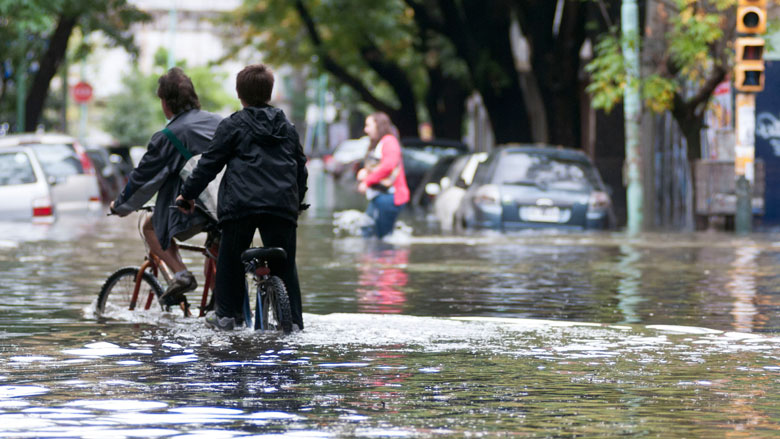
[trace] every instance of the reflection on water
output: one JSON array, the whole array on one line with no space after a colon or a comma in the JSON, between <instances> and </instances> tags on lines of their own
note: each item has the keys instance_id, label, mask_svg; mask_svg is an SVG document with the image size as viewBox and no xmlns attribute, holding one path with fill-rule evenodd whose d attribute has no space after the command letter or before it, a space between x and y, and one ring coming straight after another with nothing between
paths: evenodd
<instances>
[{"instance_id":1,"label":"reflection on water","mask_svg":"<svg viewBox=\"0 0 780 439\"><path fill-rule=\"evenodd\" d=\"M382 243L333 234L331 219L308 218L300 225L299 265L307 330L287 336L249 331L213 332L200 320L166 312L139 319L121 312L100 323L93 316L95 294L108 274L119 267L138 265L144 254L133 216L125 219L98 217L68 225L56 223L44 233L10 227L0 242L0 292L5 299L0 303L0 437L256 437L267 435L314 437L410 437L499 435L613 437L776 437L779 433L780 347L777 285L780 251L769 234L743 238L711 234L626 236L621 234L493 233L447 236L423 232L426 226L417 224L405 243ZM200 264L198 256L188 255L187 264Z\"/></svg>"},{"instance_id":2,"label":"reflection on water","mask_svg":"<svg viewBox=\"0 0 780 439\"><path fill-rule=\"evenodd\" d=\"M379 243L374 247L370 248L359 256L359 267L358 282L359 286L357 290L358 312L383 313L388 313L392 314L401 313L406 300L403 290L408 280L408 276L405 270L408 263L409 249L404 247L396 248L391 245L385 245Z\"/></svg>"},{"instance_id":3,"label":"reflection on water","mask_svg":"<svg viewBox=\"0 0 780 439\"><path fill-rule=\"evenodd\" d=\"M749 332L753 330L753 320L757 313L757 309L754 303L756 299L756 276L755 267L756 257L759 253L757 249L751 246L745 246L736 248L736 256L732 264L733 268L730 271L731 277L731 281L726 284L728 290L734 298L734 305L731 313L734 318L734 328L740 331Z\"/></svg>"}]
</instances>

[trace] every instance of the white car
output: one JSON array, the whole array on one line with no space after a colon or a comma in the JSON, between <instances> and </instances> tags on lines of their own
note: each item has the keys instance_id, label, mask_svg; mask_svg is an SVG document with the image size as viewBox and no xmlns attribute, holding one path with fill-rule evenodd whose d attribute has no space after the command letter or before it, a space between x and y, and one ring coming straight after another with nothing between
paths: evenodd
<instances>
[{"instance_id":1,"label":"white car","mask_svg":"<svg viewBox=\"0 0 780 439\"><path fill-rule=\"evenodd\" d=\"M58 212L87 210L94 211L101 209L99 185L93 166L85 151L76 141L73 137L61 134L49 134L27 133L0 137L0 152L4 151L9 148L23 146L33 151L46 176L46 180L50 186L52 200Z\"/></svg>"},{"instance_id":2,"label":"white car","mask_svg":"<svg viewBox=\"0 0 780 439\"><path fill-rule=\"evenodd\" d=\"M0 220L32 220L36 222L53 222L55 213L47 178L32 149L25 147L8 147L0 150L0 201Z\"/></svg>"},{"instance_id":3,"label":"white car","mask_svg":"<svg viewBox=\"0 0 780 439\"><path fill-rule=\"evenodd\" d=\"M465 155L457 158L450 167L447 173L439 182L438 195L434 198L433 205L433 212L440 225L442 231L452 231L454 227L454 220L455 214L467 189L473 181L476 170L479 164L483 162L487 159L487 153L482 152Z\"/></svg>"}]
</instances>

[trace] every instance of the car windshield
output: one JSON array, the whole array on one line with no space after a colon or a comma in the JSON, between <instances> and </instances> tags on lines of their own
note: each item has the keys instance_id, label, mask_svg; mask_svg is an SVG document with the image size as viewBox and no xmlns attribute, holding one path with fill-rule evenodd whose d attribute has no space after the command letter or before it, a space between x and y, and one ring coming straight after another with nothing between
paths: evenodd
<instances>
[{"instance_id":1,"label":"car windshield","mask_svg":"<svg viewBox=\"0 0 780 439\"><path fill-rule=\"evenodd\" d=\"M83 174L84 170L80 159L71 145L63 144L40 144L36 145L32 145L44 171L48 175L57 178L67 177L73 175Z\"/></svg>"},{"instance_id":2,"label":"car windshield","mask_svg":"<svg viewBox=\"0 0 780 439\"><path fill-rule=\"evenodd\" d=\"M9 152L5 153L0 153L0 186L4 186L25 184L36 183L36 178L28 156L22 152Z\"/></svg>"},{"instance_id":3,"label":"car windshield","mask_svg":"<svg viewBox=\"0 0 780 439\"><path fill-rule=\"evenodd\" d=\"M564 159L543 154L527 153L512 153L504 156L500 161L497 167L494 180L497 184L512 185L527 185L540 187L546 189L552 189L572 191L589 191L595 185L590 172L585 162Z\"/></svg>"}]
</instances>

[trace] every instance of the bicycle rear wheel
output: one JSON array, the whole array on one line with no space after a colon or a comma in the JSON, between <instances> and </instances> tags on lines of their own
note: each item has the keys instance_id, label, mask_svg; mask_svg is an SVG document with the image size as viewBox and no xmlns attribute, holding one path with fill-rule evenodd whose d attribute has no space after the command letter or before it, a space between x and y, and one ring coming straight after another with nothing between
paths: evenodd
<instances>
[{"instance_id":1,"label":"bicycle rear wheel","mask_svg":"<svg viewBox=\"0 0 780 439\"><path fill-rule=\"evenodd\" d=\"M143 272L137 296L133 298L136 279L139 271L139 267L124 267L111 274L101 288L96 305L96 314L101 317L112 316L118 316L129 311L136 313L157 314L162 313L162 308L157 302L158 297L163 294L163 290L157 279L149 272Z\"/></svg>"},{"instance_id":2,"label":"bicycle rear wheel","mask_svg":"<svg viewBox=\"0 0 780 439\"><path fill-rule=\"evenodd\" d=\"M265 282L266 294L262 296L262 311L260 329L280 329L286 334L292 332L292 319L290 303L286 288L282 280L276 276L270 276Z\"/></svg>"}]
</instances>

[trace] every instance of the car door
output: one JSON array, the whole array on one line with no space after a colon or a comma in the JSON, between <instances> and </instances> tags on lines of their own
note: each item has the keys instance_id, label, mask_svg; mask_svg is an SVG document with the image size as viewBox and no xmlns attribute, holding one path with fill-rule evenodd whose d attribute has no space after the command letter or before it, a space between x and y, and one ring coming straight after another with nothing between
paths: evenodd
<instances>
[{"instance_id":1,"label":"car door","mask_svg":"<svg viewBox=\"0 0 780 439\"><path fill-rule=\"evenodd\" d=\"M30 220L34 215L52 217L53 211L48 186L44 173L29 150L21 149L13 149L0 151L0 201L0 220Z\"/></svg>"},{"instance_id":2,"label":"car door","mask_svg":"<svg viewBox=\"0 0 780 439\"><path fill-rule=\"evenodd\" d=\"M85 172L82 162L72 145L64 143L57 143L45 144L31 145L52 186L51 189L52 197L59 211L80 210L85 210L99 207L99 189L96 176Z\"/></svg>"}]
</instances>

